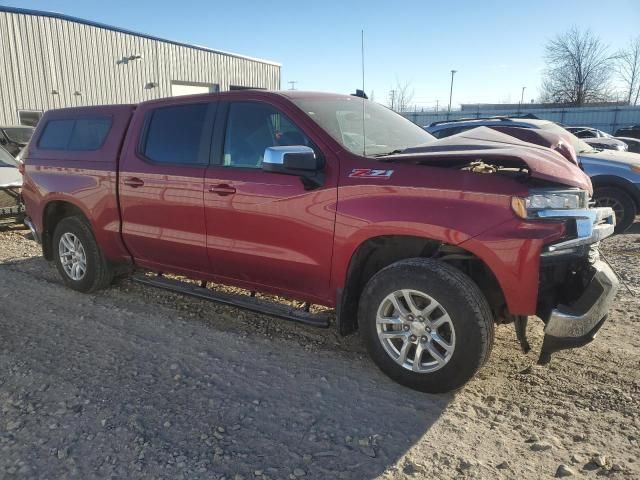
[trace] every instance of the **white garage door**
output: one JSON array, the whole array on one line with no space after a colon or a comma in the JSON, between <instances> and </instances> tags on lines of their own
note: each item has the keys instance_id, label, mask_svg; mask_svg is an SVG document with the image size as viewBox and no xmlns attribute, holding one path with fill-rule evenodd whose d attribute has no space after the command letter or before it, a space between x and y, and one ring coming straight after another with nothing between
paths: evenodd
<instances>
[{"instance_id":1,"label":"white garage door","mask_svg":"<svg viewBox=\"0 0 640 480\"><path fill-rule=\"evenodd\" d=\"M199 94L210 93L218 91L218 86L214 84L191 83L183 82L171 82L171 96L177 96Z\"/></svg>"}]
</instances>

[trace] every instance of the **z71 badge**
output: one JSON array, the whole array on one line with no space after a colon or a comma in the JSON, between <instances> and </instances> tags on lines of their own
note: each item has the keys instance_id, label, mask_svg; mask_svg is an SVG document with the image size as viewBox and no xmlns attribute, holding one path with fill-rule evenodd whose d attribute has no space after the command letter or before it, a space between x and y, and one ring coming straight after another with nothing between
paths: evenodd
<instances>
[{"instance_id":1,"label":"z71 badge","mask_svg":"<svg viewBox=\"0 0 640 480\"><path fill-rule=\"evenodd\" d=\"M360 168L354 168L349 175L349 178L374 178L389 179L393 173L393 170L374 169Z\"/></svg>"}]
</instances>

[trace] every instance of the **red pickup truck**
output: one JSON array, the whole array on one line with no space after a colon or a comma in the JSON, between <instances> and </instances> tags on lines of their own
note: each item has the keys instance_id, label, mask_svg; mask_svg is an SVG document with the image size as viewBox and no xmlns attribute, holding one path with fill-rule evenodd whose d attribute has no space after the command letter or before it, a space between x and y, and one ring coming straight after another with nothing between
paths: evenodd
<instances>
[{"instance_id":1,"label":"red pickup truck","mask_svg":"<svg viewBox=\"0 0 640 480\"><path fill-rule=\"evenodd\" d=\"M244 288L252 294L233 296L164 276L139 275L133 278L159 287L232 304L315 325L328 326L328 316L270 303L253 295L258 291L335 309L337 327L342 335L358 329L375 363L397 382L422 391L441 392L462 387L489 358L496 323L513 323L522 349L527 352L526 321L535 314L546 324L540 363L548 362L552 351L587 344L603 323L618 286L616 276L598 257L597 242L613 233L615 218L611 208L590 208L591 182L575 163L575 152L559 138L533 134L515 136L482 128L440 140L385 107L356 96L297 92L244 91L157 100L139 104L75 108L46 112L24 156L24 198L28 224L48 260L54 261L65 284L84 293L108 286L115 277L138 269L162 273Z\"/></svg>"}]
</instances>

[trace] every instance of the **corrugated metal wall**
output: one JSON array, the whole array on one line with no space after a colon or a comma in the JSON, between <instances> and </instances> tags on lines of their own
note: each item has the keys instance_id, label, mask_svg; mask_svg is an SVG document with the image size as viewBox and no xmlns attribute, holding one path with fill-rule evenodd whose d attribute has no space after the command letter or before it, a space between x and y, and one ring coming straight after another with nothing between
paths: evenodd
<instances>
[{"instance_id":1,"label":"corrugated metal wall","mask_svg":"<svg viewBox=\"0 0 640 480\"><path fill-rule=\"evenodd\" d=\"M438 112L404 112L403 115L420 126L425 126L433 122L437 121L498 116L517 116L531 113L542 119L558 122L570 126L586 126L596 128L612 134L619 128L635 125L640 125L640 107L626 106L608 107L583 107L523 109L505 110L453 111L448 116L446 111Z\"/></svg>"},{"instance_id":2,"label":"corrugated metal wall","mask_svg":"<svg viewBox=\"0 0 640 480\"><path fill-rule=\"evenodd\" d=\"M54 17L10 12L0 10L0 124L18 124L18 110L45 110L70 106L121 103L134 103L171 95L171 81L217 84L222 91L228 90L230 85L263 88L276 90L280 88L280 65L169 42ZM130 56L142 56L138 59L128 60Z\"/></svg>"}]
</instances>

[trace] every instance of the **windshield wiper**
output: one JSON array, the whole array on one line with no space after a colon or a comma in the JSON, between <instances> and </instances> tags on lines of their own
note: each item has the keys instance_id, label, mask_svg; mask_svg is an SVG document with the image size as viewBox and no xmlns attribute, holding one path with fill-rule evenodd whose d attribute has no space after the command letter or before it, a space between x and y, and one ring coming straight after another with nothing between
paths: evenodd
<instances>
[{"instance_id":1,"label":"windshield wiper","mask_svg":"<svg viewBox=\"0 0 640 480\"><path fill-rule=\"evenodd\" d=\"M386 153L382 153L373 155L373 157L381 157L393 155L400 154L406 150L405 148L401 149L397 149Z\"/></svg>"}]
</instances>

